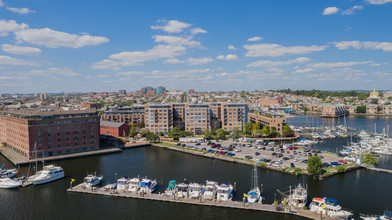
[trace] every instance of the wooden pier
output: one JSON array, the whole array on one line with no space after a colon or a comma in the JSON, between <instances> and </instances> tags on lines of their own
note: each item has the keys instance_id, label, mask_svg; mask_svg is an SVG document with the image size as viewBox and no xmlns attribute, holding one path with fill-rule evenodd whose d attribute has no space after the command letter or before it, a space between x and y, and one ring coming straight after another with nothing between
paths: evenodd
<instances>
[{"instance_id":1,"label":"wooden pier","mask_svg":"<svg viewBox=\"0 0 392 220\"><path fill-rule=\"evenodd\" d=\"M372 167L371 167L367 168L367 169L379 172L384 172L392 174L392 170L388 169L378 168Z\"/></svg>"},{"instance_id":2,"label":"wooden pier","mask_svg":"<svg viewBox=\"0 0 392 220\"><path fill-rule=\"evenodd\" d=\"M121 197L135 199L141 199L158 201L167 202L179 203L193 205L212 206L217 207L228 208L232 208L246 210L250 210L266 212L270 212L284 214L288 214L300 216L305 218L314 219L321 219L319 215L313 212L305 210L297 210L289 212L281 211L279 207L274 205L268 204L253 204L237 201L219 201L199 199L179 198L174 197L176 196L167 196L163 194L150 193L146 194L141 194L133 192L116 190L105 190L104 187L97 188L99 187L83 187L82 183L67 190L69 192L83 193L116 197ZM326 220L331 219L336 219L324 215L322 218Z\"/></svg>"}]
</instances>

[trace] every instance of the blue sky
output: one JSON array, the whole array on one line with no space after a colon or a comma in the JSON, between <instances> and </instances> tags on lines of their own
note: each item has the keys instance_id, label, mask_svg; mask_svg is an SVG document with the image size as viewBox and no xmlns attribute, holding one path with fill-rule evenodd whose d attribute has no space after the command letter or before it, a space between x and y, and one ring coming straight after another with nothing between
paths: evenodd
<instances>
[{"instance_id":1,"label":"blue sky","mask_svg":"<svg viewBox=\"0 0 392 220\"><path fill-rule=\"evenodd\" d=\"M392 0L285 0L263 1L212 1L208 0L188 1L100 1L20 0L16 1L0 0L0 93L14 93L116 91L123 89L133 91L145 86L164 86L169 89L195 89L199 91L261 90L285 88L300 89L346 90L353 89L391 89L392 79L392 15Z\"/></svg>"}]
</instances>

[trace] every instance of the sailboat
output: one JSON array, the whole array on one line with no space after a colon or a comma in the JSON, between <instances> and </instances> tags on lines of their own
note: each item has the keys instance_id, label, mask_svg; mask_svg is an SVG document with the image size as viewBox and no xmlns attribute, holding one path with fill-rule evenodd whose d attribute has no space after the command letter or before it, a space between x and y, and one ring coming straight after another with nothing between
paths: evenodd
<instances>
[{"instance_id":1,"label":"sailboat","mask_svg":"<svg viewBox=\"0 0 392 220\"><path fill-rule=\"evenodd\" d=\"M262 200L260 188L258 186L258 180L257 169L255 165L254 167L252 177L251 189L248 193L247 196L248 202L253 203L255 203L259 201L260 200Z\"/></svg>"}]
</instances>

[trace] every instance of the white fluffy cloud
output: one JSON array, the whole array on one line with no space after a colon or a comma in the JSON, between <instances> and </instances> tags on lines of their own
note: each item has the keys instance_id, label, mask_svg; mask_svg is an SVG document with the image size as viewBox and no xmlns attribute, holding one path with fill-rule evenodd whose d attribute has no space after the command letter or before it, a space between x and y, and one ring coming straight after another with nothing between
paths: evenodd
<instances>
[{"instance_id":1,"label":"white fluffy cloud","mask_svg":"<svg viewBox=\"0 0 392 220\"><path fill-rule=\"evenodd\" d=\"M228 45L228 49L231 50L236 50L236 48L232 45Z\"/></svg>"},{"instance_id":2,"label":"white fluffy cloud","mask_svg":"<svg viewBox=\"0 0 392 220\"><path fill-rule=\"evenodd\" d=\"M311 68L330 68L347 67L359 65L365 65L373 62L371 61L365 61L361 62L353 61L351 62L345 62L327 63L316 63L308 64L307 66Z\"/></svg>"},{"instance_id":3,"label":"white fluffy cloud","mask_svg":"<svg viewBox=\"0 0 392 220\"><path fill-rule=\"evenodd\" d=\"M5 52L15 54L23 54L27 55L38 54L42 52L39 48L29 47L24 47L16 45L4 44L2 46L2 50Z\"/></svg>"},{"instance_id":4,"label":"white fluffy cloud","mask_svg":"<svg viewBox=\"0 0 392 220\"><path fill-rule=\"evenodd\" d=\"M160 44L153 47L152 49L144 51L133 51L129 52L127 51L115 54L109 56L110 59L106 59L102 61L94 63L91 67L95 69L119 69L124 66L139 66L144 64L144 62L153 61L164 58L172 58L184 54L186 50L186 47L181 45L166 45Z\"/></svg>"},{"instance_id":5,"label":"white fluffy cloud","mask_svg":"<svg viewBox=\"0 0 392 220\"><path fill-rule=\"evenodd\" d=\"M366 0L368 3L373 4L384 4L392 2L392 0Z\"/></svg>"},{"instance_id":6,"label":"white fluffy cloud","mask_svg":"<svg viewBox=\"0 0 392 220\"><path fill-rule=\"evenodd\" d=\"M28 28L28 25L23 23L19 24L16 21L12 20L0 20L0 36L6 36L11 32L13 32Z\"/></svg>"},{"instance_id":7,"label":"white fluffy cloud","mask_svg":"<svg viewBox=\"0 0 392 220\"><path fill-rule=\"evenodd\" d=\"M310 61L310 59L306 57L300 57L293 60L281 61L272 61L266 60L256 61L247 65L246 67L274 67L279 66L288 65L296 63L305 63Z\"/></svg>"},{"instance_id":8,"label":"white fluffy cloud","mask_svg":"<svg viewBox=\"0 0 392 220\"><path fill-rule=\"evenodd\" d=\"M183 29L190 27L191 25L187 23L176 20L172 20L168 21L157 21L164 24L162 26L156 25L157 26L152 25L151 28L152 29L160 29L166 32L171 33L179 33L183 31Z\"/></svg>"},{"instance_id":9,"label":"white fluffy cloud","mask_svg":"<svg viewBox=\"0 0 392 220\"><path fill-rule=\"evenodd\" d=\"M297 74L306 73L313 72L314 70L310 68L307 68L303 69L298 69L292 73L299 73Z\"/></svg>"},{"instance_id":10,"label":"white fluffy cloud","mask_svg":"<svg viewBox=\"0 0 392 220\"><path fill-rule=\"evenodd\" d=\"M191 30L191 34L193 35L201 33L203 34L207 33L207 31L201 28L194 28Z\"/></svg>"},{"instance_id":11,"label":"white fluffy cloud","mask_svg":"<svg viewBox=\"0 0 392 220\"><path fill-rule=\"evenodd\" d=\"M78 48L86 46L90 46L97 45L109 42L109 39L105 37L93 36L86 34L81 35L71 34L63 32L52 30L48 28L43 28L41 29L26 29L15 32L16 38L19 41L24 41L33 44L43 46L50 48L68 47L73 48Z\"/></svg>"},{"instance_id":12,"label":"white fluffy cloud","mask_svg":"<svg viewBox=\"0 0 392 220\"><path fill-rule=\"evenodd\" d=\"M351 48L358 49L366 49L381 50L387 52L392 52L392 43L388 42L382 42L368 41L364 42L358 41L343 41L339 42L333 42L333 45L338 48L338 49L343 50Z\"/></svg>"},{"instance_id":13,"label":"white fluffy cloud","mask_svg":"<svg viewBox=\"0 0 392 220\"><path fill-rule=\"evenodd\" d=\"M362 10L363 8L363 6L359 5L355 5L357 6L354 6L342 12L343 15L350 15L355 14L353 13L357 10Z\"/></svg>"},{"instance_id":14,"label":"white fluffy cloud","mask_svg":"<svg viewBox=\"0 0 392 220\"><path fill-rule=\"evenodd\" d=\"M3 4L2 0L0 0L0 7L4 6L4 2Z\"/></svg>"},{"instance_id":15,"label":"white fluffy cloud","mask_svg":"<svg viewBox=\"0 0 392 220\"><path fill-rule=\"evenodd\" d=\"M198 41L192 40L192 37L190 37L186 38L177 36L159 35L152 36L154 37L156 43L166 43L172 45L181 45L189 47L198 47L202 44Z\"/></svg>"},{"instance_id":16,"label":"white fluffy cloud","mask_svg":"<svg viewBox=\"0 0 392 220\"><path fill-rule=\"evenodd\" d=\"M256 36L248 39L246 40L249 42L259 41L263 39L263 37Z\"/></svg>"},{"instance_id":17,"label":"white fluffy cloud","mask_svg":"<svg viewBox=\"0 0 392 220\"><path fill-rule=\"evenodd\" d=\"M186 59L187 66L188 65L197 65L206 64L214 61L214 59L210 57L203 57L199 58L190 58Z\"/></svg>"},{"instance_id":18,"label":"white fluffy cloud","mask_svg":"<svg viewBox=\"0 0 392 220\"><path fill-rule=\"evenodd\" d=\"M177 59L178 58L171 58L166 60L162 63L167 64L176 64L185 63L185 61Z\"/></svg>"},{"instance_id":19,"label":"white fluffy cloud","mask_svg":"<svg viewBox=\"0 0 392 220\"><path fill-rule=\"evenodd\" d=\"M329 46L320 46L316 45L306 46L296 46L286 47L281 45L275 44L254 44L252 45L244 45L243 47L249 51L246 54L247 57L275 57L282 56L288 54L305 54L324 50Z\"/></svg>"},{"instance_id":20,"label":"white fluffy cloud","mask_svg":"<svg viewBox=\"0 0 392 220\"><path fill-rule=\"evenodd\" d=\"M27 8L19 8L7 7L7 11L8 10L15 13L24 14L35 13L35 11Z\"/></svg>"},{"instance_id":21,"label":"white fluffy cloud","mask_svg":"<svg viewBox=\"0 0 392 220\"><path fill-rule=\"evenodd\" d=\"M13 57L5 56L0 55L0 65L4 65L19 66L39 66L40 64L34 61L27 60L14 58Z\"/></svg>"},{"instance_id":22,"label":"white fluffy cloud","mask_svg":"<svg viewBox=\"0 0 392 220\"><path fill-rule=\"evenodd\" d=\"M230 60L237 60L238 58L238 56L234 54L227 54L229 55L224 56L226 55L221 55L217 56L217 59L220 60L225 60L229 61Z\"/></svg>"},{"instance_id":23,"label":"white fluffy cloud","mask_svg":"<svg viewBox=\"0 0 392 220\"><path fill-rule=\"evenodd\" d=\"M336 7L329 7L325 8L322 14L325 15L337 14L336 13L340 10Z\"/></svg>"},{"instance_id":24,"label":"white fluffy cloud","mask_svg":"<svg viewBox=\"0 0 392 220\"><path fill-rule=\"evenodd\" d=\"M51 68L43 70L32 70L30 71L30 75L41 76L61 75L62 76L76 76L81 75L80 73L76 72L69 68L63 68L51 67Z\"/></svg>"}]
</instances>

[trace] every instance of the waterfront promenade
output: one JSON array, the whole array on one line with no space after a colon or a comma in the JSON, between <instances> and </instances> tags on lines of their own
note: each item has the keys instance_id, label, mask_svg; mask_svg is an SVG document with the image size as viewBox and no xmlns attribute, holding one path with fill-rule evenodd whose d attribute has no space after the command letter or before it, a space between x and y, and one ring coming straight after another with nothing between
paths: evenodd
<instances>
[{"instance_id":1,"label":"waterfront promenade","mask_svg":"<svg viewBox=\"0 0 392 220\"><path fill-rule=\"evenodd\" d=\"M173 196L167 196L163 194L157 194L153 193L141 195L138 193L132 193L127 191L113 190L105 190L104 187L99 188L95 187L93 188L84 187L80 184L71 188L67 189L68 192L83 193L116 197L121 197L125 198L138 199L151 200L163 202L180 203L192 205L210 206L217 207L237 209L248 210L277 213L295 215L311 219L321 219L319 215L313 212L305 210L295 210L288 212L281 211L281 208L277 206L269 204L251 204L243 202L237 201L219 201L199 199L177 198ZM322 219L326 220L339 219L337 218L332 218L324 215Z\"/></svg>"}]
</instances>

